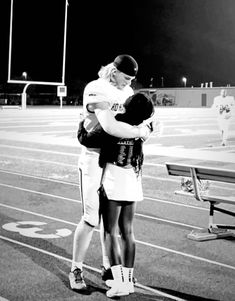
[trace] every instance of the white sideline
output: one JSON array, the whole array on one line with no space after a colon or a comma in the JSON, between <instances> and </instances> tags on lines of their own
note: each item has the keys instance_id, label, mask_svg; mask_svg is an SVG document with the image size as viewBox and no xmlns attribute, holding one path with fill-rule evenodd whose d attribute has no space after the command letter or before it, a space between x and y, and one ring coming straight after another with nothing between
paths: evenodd
<instances>
[{"instance_id":1,"label":"white sideline","mask_svg":"<svg viewBox=\"0 0 235 301\"><path fill-rule=\"evenodd\" d=\"M0 296L0 301L11 301L8 299L4 298Z\"/></svg>"}]
</instances>

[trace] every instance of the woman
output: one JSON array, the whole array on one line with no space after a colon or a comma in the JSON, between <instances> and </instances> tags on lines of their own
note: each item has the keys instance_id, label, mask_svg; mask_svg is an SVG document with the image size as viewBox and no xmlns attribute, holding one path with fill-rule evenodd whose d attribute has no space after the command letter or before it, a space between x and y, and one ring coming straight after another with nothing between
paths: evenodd
<instances>
[{"instance_id":1,"label":"woman","mask_svg":"<svg viewBox=\"0 0 235 301\"><path fill-rule=\"evenodd\" d=\"M97 132L102 138L102 146L100 152L99 163L103 170L100 192L100 211L102 216L106 240L105 239L106 248L108 255L114 280L107 280L106 284L112 288L107 291L106 295L111 298L113 297L127 295L134 292L133 275L135 256L135 242L133 228L133 220L137 201L143 201L143 195L141 179L141 169L143 162L142 139L126 139L113 137L101 131L97 127ZM138 125L152 116L154 112L154 107L150 98L143 94L137 93L127 99L124 105L124 113L116 115L115 119L134 125ZM117 233L119 229L122 242L122 257L121 254Z\"/></svg>"},{"instance_id":2,"label":"woman","mask_svg":"<svg viewBox=\"0 0 235 301\"><path fill-rule=\"evenodd\" d=\"M138 64L132 56L124 54L116 57L114 61L102 67L98 73L98 79L91 81L85 88L83 98L84 128L89 134L97 125L101 125L102 129L109 134L117 137L136 138L147 138L150 132L146 126L136 127L116 120L114 116L118 113L123 112L123 104L128 97L134 94L134 90L130 86L138 71ZM73 290L82 290L86 288L86 284L83 275L83 264L95 227L99 225L99 198L97 191L99 187L102 170L99 166L98 162L101 143L88 145L80 139L84 136L79 134L78 139L83 146L81 155L79 159L80 183L80 190L83 207L83 215L77 226L74 234L73 247L73 255L71 269L69 276L70 285ZM103 270L102 279L108 279L111 273L108 273L110 266L108 258L105 251L104 242L104 236L101 226L101 240L103 263Z\"/></svg>"}]
</instances>

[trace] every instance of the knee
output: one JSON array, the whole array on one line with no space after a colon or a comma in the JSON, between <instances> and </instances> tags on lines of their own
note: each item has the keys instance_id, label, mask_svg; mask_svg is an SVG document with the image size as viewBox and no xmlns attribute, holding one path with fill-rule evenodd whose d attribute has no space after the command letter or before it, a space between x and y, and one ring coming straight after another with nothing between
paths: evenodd
<instances>
[{"instance_id":1,"label":"knee","mask_svg":"<svg viewBox=\"0 0 235 301\"><path fill-rule=\"evenodd\" d=\"M108 237L112 238L117 237L117 233L116 228L108 226L104 227L104 231L107 238Z\"/></svg>"},{"instance_id":2,"label":"knee","mask_svg":"<svg viewBox=\"0 0 235 301\"><path fill-rule=\"evenodd\" d=\"M85 214L84 215L82 218L82 221L86 224L92 227L94 227L98 226L100 221L99 218L98 214L94 215L96 214L91 215Z\"/></svg>"},{"instance_id":3,"label":"knee","mask_svg":"<svg viewBox=\"0 0 235 301\"><path fill-rule=\"evenodd\" d=\"M134 239L134 236L133 227L129 226L124 227L121 231L121 235L123 239Z\"/></svg>"}]
</instances>

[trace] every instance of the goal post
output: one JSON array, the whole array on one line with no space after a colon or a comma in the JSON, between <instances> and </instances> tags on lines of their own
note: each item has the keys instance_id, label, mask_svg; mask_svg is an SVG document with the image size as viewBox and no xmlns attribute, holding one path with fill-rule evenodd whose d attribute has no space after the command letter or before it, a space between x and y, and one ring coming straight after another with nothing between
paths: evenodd
<instances>
[{"instance_id":1,"label":"goal post","mask_svg":"<svg viewBox=\"0 0 235 301\"><path fill-rule=\"evenodd\" d=\"M26 103L27 95L27 89L29 85L44 85L61 87L65 87L65 73L66 55L66 51L67 31L67 21L68 7L69 5L68 0L64 0L65 2L64 20L63 41L62 63L61 77L61 81L56 82L48 81L28 80L26 75L24 79L25 80L13 79L12 76L12 40L13 24L14 4L14 0L11 0L10 13L10 20L9 41L8 62L8 77L7 82L11 84L20 84L24 85L21 100L21 105L22 109L26 109L27 105ZM25 73L27 74L28 73L24 72L21 74Z\"/></svg>"}]
</instances>

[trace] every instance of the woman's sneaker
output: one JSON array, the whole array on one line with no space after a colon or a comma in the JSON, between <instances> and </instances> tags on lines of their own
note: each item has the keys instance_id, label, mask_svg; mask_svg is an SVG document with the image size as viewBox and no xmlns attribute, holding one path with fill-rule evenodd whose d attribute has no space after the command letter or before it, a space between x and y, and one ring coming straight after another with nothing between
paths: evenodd
<instances>
[{"instance_id":1,"label":"woman's sneaker","mask_svg":"<svg viewBox=\"0 0 235 301\"><path fill-rule=\"evenodd\" d=\"M83 277L83 271L81 269L77 268L75 269L69 273L69 277L70 285L71 289L76 290L82 290L86 288L86 284Z\"/></svg>"},{"instance_id":2,"label":"woman's sneaker","mask_svg":"<svg viewBox=\"0 0 235 301\"><path fill-rule=\"evenodd\" d=\"M129 295L129 289L126 283L122 282L115 282L113 286L106 292L106 296L110 298L118 297L121 296L125 296Z\"/></svg>"}]
</instances>

